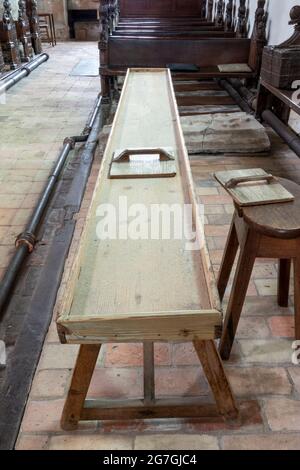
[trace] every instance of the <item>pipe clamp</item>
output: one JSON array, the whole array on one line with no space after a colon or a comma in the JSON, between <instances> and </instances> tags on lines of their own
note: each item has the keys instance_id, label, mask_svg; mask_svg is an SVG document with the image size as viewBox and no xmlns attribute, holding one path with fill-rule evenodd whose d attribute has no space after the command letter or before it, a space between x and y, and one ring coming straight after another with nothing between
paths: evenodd
<instances>
[{"instance_id":1,"label":"pipe clamp","mask_svg":"<svg viewBox=\"0 0 300 470\"><path fill-rule=\"evenodd\" d=\"M72 150L73 148L74 150L76 143L74 138L66 137L68 138L65 138L63 143L64 145L69 144L70 144Z\"/></svg>"},{"instance_id":2,"label":"pipe clamp","mask_svg":"<svg viewBox=\"0 0 300 470\"><path fill-rule=\"evenodd\" d=\"M17 249L22 245L26 245L28 248L29 253L32 253L34 249L34 247L37 241L35 235L30 232L23 232L16 238L15 245Z\"/></svg>"}]
</instances>

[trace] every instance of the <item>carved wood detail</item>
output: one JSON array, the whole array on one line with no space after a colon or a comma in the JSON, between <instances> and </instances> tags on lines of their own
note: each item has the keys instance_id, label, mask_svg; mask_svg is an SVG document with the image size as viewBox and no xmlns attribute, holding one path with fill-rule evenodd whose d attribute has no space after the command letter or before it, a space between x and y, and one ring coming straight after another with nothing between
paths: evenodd
<instances>
[{"instance_id":1,"label":"carved wood detail","mask_svg":"<svg viewBox=\"0 0 300 470\"><path fill-rule=\"evenodd\" d=\"M23 47L23 53L21 57L22 62L29 62L33 56L33 51L31 38L30 27L29 21L26 12L26 4L25 0L19 0L19 14L17 22L16 20L16 25L18 38L21 43Z\"/></svg>"},{"instance_id":2,"label":"carved wood detail","mask_svg":"<svg viewBox=\"0 0 300 470\"><path fill-rule=\"evenodd\" d=\"M262 56L263 50L267 42L266 36L267 14L265 8L266 0L257 0L257 7L255 15L255 19L253 32L251 40L251 44L249 62L250 67L258 73L260 72L261 66Z\"/></svg>"},{"instance_id":3,"label":"carved wood detail","mask_svg":"<svg viewBox=\"0 0 300 470\"><path fill-rule=\"evenodd\" d=\"M3 57L1 45L0 46L0 73L2 73L4 69L5 66Z\"/></svg>"},{"instance_id":4,"label":"carved wood detail","mask_svg":"<svg viewBox=\"0 0 300 470\"><path fill-rule=\"evenodd\" d=\"M213 21L213 12L214 4L214 0L208 0L207 9L207 21Z\"/></svg>"},{"instance_id":5,"label":"carved wood detail","mask_svg":"<svg viewBox=\"0 0 300 470\"><path fill-rule=\"evenodd\" d=\"M224 19L225 1L223 0L218 0L216 6L216 15L215 22L216 26L221 27L225 26L224 25Z\"/></svg>"},{"instance_id":6,"label":"carved wood detail","mask_svg":"<svg viewBox=\"0 0 300 470\"><path fill-rule=\"evenodd\" d=\"M3 54L4 62L10 65L11 69L15 69L21 64L21 60L19 50L17 35L16 26L12 16L11 4L9 0L4 0L3 5L4 9L3 14L3 18L0 24L0 39L2 46L2 50Z\"/></svg>"}]
</instances>

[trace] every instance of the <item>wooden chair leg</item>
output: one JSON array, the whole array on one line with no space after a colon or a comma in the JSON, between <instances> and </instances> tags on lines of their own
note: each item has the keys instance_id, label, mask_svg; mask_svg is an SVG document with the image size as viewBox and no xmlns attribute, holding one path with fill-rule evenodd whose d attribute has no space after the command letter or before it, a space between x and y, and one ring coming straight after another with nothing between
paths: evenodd
<instances>
[{"instance_id":1,"label":"wooden chair leg","mask_svg":"<svg viewBox=\"0 0 300 470\"><path fill-rule=\"evenodd\" d=\"M154 353L154 342L145 342L144 345L144 402L145 406L153 405L155 401L155 376Z\"/></svg>"},{"instance_id":2,"label":"wooden chair leg","mask_svg":"<svg viewBox=\"0 0 300 470\"><path fill-rule=\"evenodd\" d=\"M77 427L80 420L81 414L94 370L101 347L101 345L81 345L73 375L71 384L65 404L61 421L62 430L75 430Z\"/></svg>"},{"instance_id":3,"label":"wooden chair leg","mask_svg":"<svg viewBox=\"0 0 300 470\"><path fill-rule=\"evenodd\" d=\"M278 305L281 307L288 307L289 301L289 292L290 280L291 264L291 260L289 259L280 259L279 262L278 285Z\"/></svg>"},{"instance_id":4,"label":"wooden chair leg","mask_svg":"<svg viewBox=\"0 0 300 470\"><path fill-rule=\"evenodd\" d=\"M217 285L219 294L221 300L223 300L226 289L238 249L239 244L235 226L234 217L231 226L227 241L219 274L218 279Z\"/></svg>"},{"instance_id":5,"label":"wooden chair leg","mask_svg":"<svg viewBox=\"0 0 300 470\"><path fill-rule=\"evenodd\" d=\"M239 413L231 387L229 383L220 357L214 341L210 340L211 341L194 341L194 346L210 386L214 395L219 413L224 416L225 419L233 420L238 417Z\"/></svg>"},{"instance_id":6,"label":"wooden chair leg","mask_svg":"<svg viewBox=\"0 0 300 470\"><path fill-rule=\"evenodd\" d=\"M228 304L227 311L220 344L220 352L222 359L227 360L229 359L236 332L246 295L254 264L259 245L260 237L255 231L248 230L244 243L241 247L238 263Z\"/></svg>"},{"instance_id":7,"label":"wooden chair leg","mask_svg":"<svg viewBox=\"0 0 300 470\"><path fill-rule=\"evenodd\" d=\"M294 291L295 291L294 295L295 321L295 338L296 340L300 340L300 257L298 257L293 260L294 266Z\"/></svg>"}]
</instances>

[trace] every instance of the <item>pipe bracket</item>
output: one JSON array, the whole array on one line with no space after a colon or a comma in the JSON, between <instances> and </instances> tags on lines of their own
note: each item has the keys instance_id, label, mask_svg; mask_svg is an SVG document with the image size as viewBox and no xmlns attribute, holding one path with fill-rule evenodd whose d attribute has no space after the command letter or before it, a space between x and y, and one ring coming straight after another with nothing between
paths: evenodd
<instances>
[{"instance_id":1,"label":"pipe bracket","mask_svg":"<svg viewBox=\"0 0 300 470\"><path fill-rule=\"evenodd\" d=\"M26 66L22 66L20 70L23 71L23 70L26 71L28 77L30 75L32 71L29 67L25 65Z\"/></svg>"},{"instance_id":2,"label":"pipe bracket","mask_svg":"<svg viewBox=\"0 0 300 470\"><path fill-rule=\"evenodd\" d=\"M37 241L35 235L30 232L23 232L16 238L15 245L17 249L22 245L26 245L28 249L29 253L32 253L34 249L35 245Z\"/></svg>"},{"instance_id":3,"label":"pipe bracket","mask_svg":"<svg viewBox=\"0 0 300 470\"><path fill-rule=\"evenodd\" d=\"M73 148L74 150L76 143L76 142L74 138L72 137L68 137L66 138L65 138L63 143L64 145L69 144L70 144L72 150Z\"/></svg>"}]
</instances>

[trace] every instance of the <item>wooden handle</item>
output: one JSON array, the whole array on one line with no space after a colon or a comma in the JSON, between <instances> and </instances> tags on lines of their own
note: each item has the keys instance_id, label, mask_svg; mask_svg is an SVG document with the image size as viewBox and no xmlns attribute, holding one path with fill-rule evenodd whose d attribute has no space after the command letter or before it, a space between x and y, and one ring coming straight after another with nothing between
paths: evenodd
<instances>
[{"instance_id":1,"label":"wooden handle","mask_svg":"<svg viewBox=\"0 0 300 470\"><path fill-rule=\"evenodd\" d=\"M174 156L172 155L164 149L162 148L143 148L139 149L135 148L136 149L126 149L119 154L114 160L114 162L118 163L119 162L129 162L130 160L130 156L133 155L155 155L159 154L160 160L161 161L172 161L174 160Z\"/></svg>"},{"instance_id":2,"label":"wooden handle","mask_svg":"<svg viewBox=\"0 0 300 470\"><path fill-rule=\"evenodd\" d=\"M269 184L273 183L278 181L277 178L272 175L256 175L252 176L248 176L240 177L233 178L228 181L225 186L226 189L231 189L242 183L253 182L265 181Z\"/></svg>"}]
</instances>

